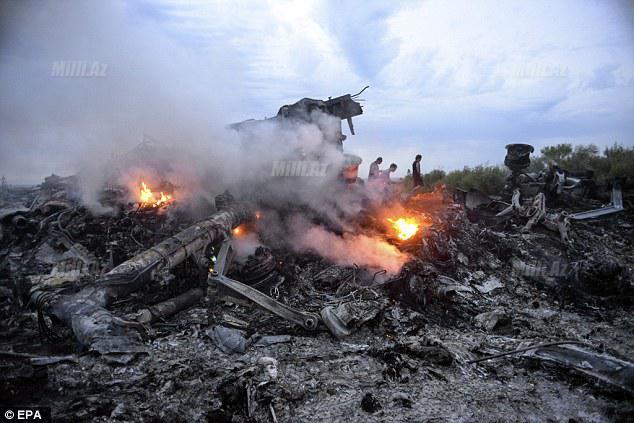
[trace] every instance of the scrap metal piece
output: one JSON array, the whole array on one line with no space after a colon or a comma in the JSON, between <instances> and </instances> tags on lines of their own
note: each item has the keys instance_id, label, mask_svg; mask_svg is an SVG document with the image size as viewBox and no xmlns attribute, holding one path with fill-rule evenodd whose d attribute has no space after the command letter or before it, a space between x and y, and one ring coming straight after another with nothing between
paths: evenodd
<instances>
[{"instance_id":1,"label":"scrap metal piece","mask_svg":"<svg viewBox=\"0 0 634 423\"><path fill-rule=\"evenodd\" d=\"M508 314L508 313L501 309L496 309L491 311L478 314L473 318L473 322L475 326L487 332L492 332L499 329L512 326L512 318Z\"/></svg>"},{"instance_id":2,"label":"scrap metal piece","mask_svg":"<svg viewBox=\"0 0 634 423\"><path fill-rule=\"evenodd\" d=\"M338 339L342 339L352 334L353 330L347 327L346 322L337 314L337 310L332 307L328 306L323 308L320 313L324 323L328 328L333 335Z\"/></svg>"},{"instance_id":3,"label":"scrap metal piece","mask_svg":"<svg viewBox=\"0 0 634 423\"><path fill-rule=\"evenodd\" d=\"M540 221L546 214L546 199L544 193L539 193L534 197L531 205L524 208L521 212L525 217L529 217L528 221L522 230L526 232L530 231L532 227Z\"/></svg>"},{"instance_id":4,"label":"scrap metal piece","mask_svg":"<svg viewBox=\"0 0 634 423\"><path fill-rule=\"evenodd\" d=\"M67 255L71 257L75 257L83 263L82 269L76 269L86 273L96 273L98 270L98 259L88 249L79 243L74 241L67 235L62 232L55 232L55 234L62 245L68 250ZM68 269L71 270L76 270L74 269Z\"/></svg>"},{"instance_id":5,"label":"scrap metal piece","mask_svg":"<svg viewBox=\"0 0 634 423\"><path fill-rule=\"evenodd\" d=\"M454 200L459 203L464 205L467 209L472 210L477 208L482 205L490 204L493 200L488 196L480 191L476 189L472 188L468 190L463 190L459 188L456 188L454 194Z\"/></svg>"},{"instance_id":6,"label":"scrap metal piece","mask_svg":"<svg viewBox=\"0 0 634 423\"><path fill-rule=\"evenodd\" d=\"M199 302L204 297L204 290L201 288L195 288L175 297L141 310L137 313L129 317L133 320L143 324L151 323L159 319L171 316Z\"/></svg>"},{"instance_id":7,"label":"scrap metal piece","mask_svg":"<svg viewBox=\"0 0 634 423\"><path fill-rule=\"evenodd\" d=\"M570 215L570 218L574 220L583 220L596 218L611 214L622 211L624 210L621 187L619 181L615 180L612 187L611 201L610 205L602 208L581 212Z\"/></svg>"},{"instance_id":8,"label":"scrap metal piece","mask_svg":"<svg viewBox=\"0 0 634 423\"><path fill-rule=\"evenodd\" d=\"M277 301L254 288L220 274L216 270L210 273L208 281L211 283L216 283L221 285L236 292L254 302L265 309L291 322L299 325L308 330L316 330L320 319L314 314L297 310Z\"/></svg>"},{"instance_id":9,"label":"scrap metal piece","mask_svg":"<svg viewBox=\"0 0 634 423\"><path fill-rule=\"evenodd\" d=\"M229 239L225 239L221 245L220 249L216 258L213 270L219 274L225 274L228 270L230 266L233 259L234 254L231 242Z\"/></svg>"},{"instance_id":10,"label":"scrap metal piece","mask_svg":"<svg viewBox=\"0 0 634 423\"><path fill-rule=\"evenodd\" d=\"M16 205L18 206L13 206L0 208L0 223L7 221L17 215L21 215L25 213L29 212L29 208L22 205Z\"/></svg>"},{"instance_id":11,"label":"scrap metal piece","mask_svg":"<svg viewBox=\"0 0 634 423\"><path fill-rule=\"evenodd\" d=\"M263 336L257 339L254 343L255 346L268 346L276 344L285 343L289 343L292 339L290 335L270 335L268 336Z\"/></svg>"},{"instance_id":12,"label":"scrap metal piece","mask_svg":"<svg viewBox=\"0 0 634 423\"><path fill-rule=\"evenodd\" d=\"M337 307L331 306L327 306L320 311L324 323L335 337L342 339L350 335L366 322L376 317L379 312L384 308L385 304L374 300L358 300L340 303Z\"/></svg>"},{"instance_id":13,"label":"scrap metal piece","mask_svg":"<svg viewBox=\"0 0 634 423\"><path fill-rule=\"evenodd\" d=\"M609 355L592 352L575 345L564 346L563 344L557 346L548 346L535 348L524 353L524 357L532 358L554 363L561 366L566 367L590 376L610 385L634 394L634 364Z\"/></svg>"},{"instance_id":14,"label":"scrap metal piece","mask_svg":"<svg viewBox=\"0 0 634 423\"><path fill-rule=\"evenodd\" d=\"M303 98L295 103L282 106L278 111L276 116L262 120L251 119L241 122L230 124L229 128L239 131L257 131L258 126L268 123L284 124L305 123L314 124L318 123L318 115L320 114L339 119L337 131L327 131L323 132L324 138L327 142L338 147L339 150L343 151L343 142L346 138L341 129L341 121L346 120L352 136L355 132L352 118L363 114L363 110L358 97L368 86L358 93L353 95L347 94L333 98L330 97L326 100L322 100L309 98Z\"/></svg>"},{"instance_id":15,"label":"scrap metal piece","mask_svg":"<svg viewBox=\"0 0 634 423\"><path fill-rule=\"evenodd\" d=\"M502 217L514 213L529 220L522 229L523 232L529 232L535 224L541 223L547 228L553 231L559 231L562 242L566 243L570 240L568 232L569 226L568 216L564 214L552 213L547 213L546 208L546 196L542 192L533 197L530 204L522 204L520 201L521 191L516 188L513 192L511 204L495 216Z\"/></svg>"},{"instance_id":16,"label":"scrap metal piece","mask_svg":"<svg viewBox=\"0 0 634 423\"><path fill-rule=\"evenodd\" d=\"M547 228L552 231L559 232L561 241L564 243L570 242L569 234L570 222L567 214L563 213L546 213L541 223Z\"/></svg>"},{"instance_id":17,"label":"scrap metal piece","mask_svg":"<svg viewBox=\"0 0 634 423\"><path fill-rule=\"evenodd\" d=\"M521 205L519 199L521 194L520 193L519 189L515 189L513 192L512 198L511 200L511 204L503 210L496 214L496 217L502 217L508 215L512 213L516 210L520 210L522 206Z\"/></svg>"},{"instance_id":18,"label":"scrap metal piece","mask_svg":"<svg viewBox=\"0 0 634 423\"><path fill-rule=\"evenodd\" d=\"M499 353L468 361L468 365L493 359L521 353L521 357L549 362L556 365L574 370L594 378L614 387L618 388L630 393L634 393L634 364L606 354L596 353L581 347L589 347L589 345L579 341L569 340L571 341L561 341L526 347Z\"/></svg>"},{"instance_id":19,"label":"scrap metal piece","mask_svg":"<svg viewBox=\"0 0 634 423\"><path fill-rule=\"evenodd\" d=\"M347 120L352 134L354 135L354 128L352 125L352 117L360 116L363 112L361 104L355 99L363 91L354 95L348 94L326 100L321 100L308 98L304 98L293 104L282 106L275 117L267 119L279 121L290 120L300 120L308 122L312 122L313 118L311 115L314 111L318 110L331 116L337 117L342 120ZM246 127L256 124L261 121L252 119L245 121L236 123L229 125L230 128L239 130Z\"/></svg>"},{"instance_id":20,"label":"scrap metal piece","mask_svg":"<svg viewBox=\"0 0 634 423\"><path fill-rule=\"evenodd\" d=\"M218 284L231 290L241 295L254 302L265 309L291 322L299 325L308 330L314 330L318 327L319 320L318 316L312 313L303 312L295 309L275 300L252 287L227 277L223 273L228 270L227 261L231 254L231 243L230 239L225 239L221 247L217 257L215 269L208 275L208 284L213 285Z\"/></svg>"},{"instance_id":21,"label":"scrap metal piece","mask_svg":"<svg viewBox=\"0 0 634 423\"><path fill-rule=\"evenodd\" d=\"M545 197L543 193L540 193L533 198L531 205L525 205L521 204L520 199L521 194L519 189L514 189L512 197L511 204L506 208L497 214L496 217L501 217L514 212L521 216L529 219L525 226L523 227L522 231L528 231L546 214L545 201Z\"/></svg>"},{"instance_id":22,"label":"scrap metal piece","mask_svg":"<svg viewBox=\"0 0 634 423\"><path fill-rule=\"evenodd\" d=\"M250 344L248 340L244 336L242 332L236 329L228 328L221 326L215 326L207 332L214 342L221 350L227 354L238 353L244 353Z\"/></svg>"},{"instance_id":23,"label":"scrap metal piece","mask_svg":"<svg viewBox=\"0 0 634 423\"><path fill-rule=\"evenodd\" d=\"M534 147L528 144L516 143L514 144L509 144L505 146L507 153L505 157L505 165L511 170L515 172L519 172L527 168L530 164L530 154L534 152Z\"/></svg>"},{"instance_id":24,"label":"scrap metal piece","mask_svg":"<svg viewBox=\"0 0 634 423\"><path fill-rule=\"evenodd\" d=\"M276 262L272 253L268 248L260 246L256 248L255 253L249 256L239 272L239 279L247 284L263 291L268 292L274 283L280 278L276 268Z\"/></svg>"},{"instance_id":25,"label":"scrap metal piece","mask_svg":"<svg viewBox=\"0 0 634 423\"><path fill-rule=\"evenodd\" d=\"M509 144L505 147L507 150L504 163L511 170L511 174L509 177L510 187L515 188L520 185L520 179L523 171L529 167L530 163L530 154L534 152L534 147L528 144Z\"/></svg>"}]
</instances>

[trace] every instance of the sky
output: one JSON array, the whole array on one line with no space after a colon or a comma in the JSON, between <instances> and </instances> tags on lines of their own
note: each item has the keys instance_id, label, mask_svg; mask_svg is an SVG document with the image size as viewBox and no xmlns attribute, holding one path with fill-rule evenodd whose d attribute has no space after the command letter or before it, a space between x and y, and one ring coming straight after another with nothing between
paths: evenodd
<instances>
[{"instance_id":1,"label":"sky","mask_svg":"<svg viewBox=\"0 0 634 423\"><path fill-rule=\"evenodd\" d=\"M46 174L73 174L86 157L104 157L140 141L144 134L176 142L219 138L226 123L274 115L280 107L305 97L325 99L371 87L362 94L364 114L354 119L356 134L345 141L345 150L363 157L362 176L377 155L400 165L397 175L403 175L417 153L423 154L423 171L439 168L449 170L486 163L502 163L507 143L524 142L540 147L560 143L634 146L634 4L627 1L403 1L221 1L193 0L125 1L33 1L3 0L0 6L0 172L12 183L38 183ZM69 60L83 61L103 69L99 76L67 78L51 75L54 63Z\"/></svg>"}]
</instances>

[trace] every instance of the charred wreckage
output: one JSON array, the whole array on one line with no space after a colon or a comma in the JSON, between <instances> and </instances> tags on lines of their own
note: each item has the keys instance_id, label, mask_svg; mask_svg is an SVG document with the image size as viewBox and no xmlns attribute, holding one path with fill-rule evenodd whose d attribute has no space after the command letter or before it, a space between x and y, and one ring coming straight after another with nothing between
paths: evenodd
<instances>
[{"instance_id":1,"label":"charred wreckage","mask_svg":"<svg viewBox=\"0 0 634 423\"><path fill-rule=\"evenodd\" d=\"M47 405L56 420L197 421L385 421L593 421L630 420L633 415L634 378L632 324L634 223L627 181L615 180L607 187L596 186L591 174L570 172L552 165L545 173L526 173L533 148L526 144L508 144L505 162L510 171L507 187L498 197L443 187L409 192L396 183L380 198L365 198L357 177L360 157L342 153L345 136L340 129L324 137L343 156L333 171L341 196L354 192L360 208L338 225L330 218L300 208L293 213L309 213L311 224L326 226L336 239L351 239L344 251L330 245L333 254L295 250L275 239L270 216L291 215L285 207L224 193L216 197L214 207L200 220L179 201L178 189L164 180L159 186L135 180L134 202L121 202L123 187L104 186L103 201L118 205L113 213L92 213L76 196L77 178L52 176L36 187L10 187L3 183L0 193L0 366L0 396L8 403ZM323 100L304 99L282 108L274 118L230 125L236 131L252 130L268 120L314 123L319 115L347 122L353 135L352 118L363 113L356 94ZM361 250L371 251L376 260L363 263Z\"/></svg>"}]
</instances>

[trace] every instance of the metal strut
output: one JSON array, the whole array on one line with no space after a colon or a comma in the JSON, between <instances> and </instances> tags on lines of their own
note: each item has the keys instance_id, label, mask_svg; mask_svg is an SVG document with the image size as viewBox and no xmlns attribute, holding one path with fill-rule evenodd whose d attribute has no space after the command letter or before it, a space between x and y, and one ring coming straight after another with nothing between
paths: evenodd
<instances>
[{"instance_id":1,"label":"metal strut","mask_svg":"<svg viewBox=\"0 0 634 423\"><path fill-rule=\"evenodd\" d=\"M209 273L208 280L208 284L219 284L247 298L272 313L286 320L301 326L305 329L310 330L315 330L318 326L319 322L319 318L316 314L297 310L278 301L250 286L230 278L224 275L228 268L226 260L230 257L231 239L225 239L217 256L217 260L213 271Z\"/></svg>"}]
</instances>

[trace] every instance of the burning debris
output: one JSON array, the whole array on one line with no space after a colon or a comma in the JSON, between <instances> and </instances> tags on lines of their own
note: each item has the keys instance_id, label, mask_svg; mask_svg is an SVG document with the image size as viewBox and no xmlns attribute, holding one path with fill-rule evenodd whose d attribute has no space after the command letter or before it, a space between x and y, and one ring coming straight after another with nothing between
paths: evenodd
<instances>
[{"instance_id":1,"label":"burning debris","mask_svg":"<svg viewBox=\"0 0 634 423\"><path fill-rule=\"evenodd\" d=\"M174 202L172 195L166 195L161 190L157 196L142 180L140 185L139 200L139 205L143 208L148 207L157 208L166 207Z\"/></svg>"},{"instance_id":2,"label":"burning debris","mask_svg":"<svg viewBox=\"0 0 634 423\"><path fill-rule=\"evenodd\" d=\"M441 185L432 192L403 190L399 183L376 189L358 184L355 164L342 151L341 121L362 114L355 96L348 95L325 101L306 99L280 109L274 124L315 125L324 136L310 155L330 158L333 170L317 191L310 180L271 175L236 197L225 191L197 217L187 197L163 175L145 162L114 176L99 194L109 213L93 213L77 195L77 178L50 177L39 188L2 188L0 224L0 293L3 379L0 394L16 403L38 402L52 407L53 416L74 419L135 419L135 413L144 409L144 417L166 420L270 421L384 418L398 414L405 420L428 416L441 419L504 420L530 413L539 421L555 415L575 419L587 415L626 420L633 410L627 396L634 390L631 355L632 255L633 215L624 206L619 214L596 213L607 217L598 224L574 219L574 211L557 201L568 195L582 196L577 208L591 202L581 182L555 173L540 176L525 173L533 147L510 144L505 162L511 171L507 192L495 199L479 194L453 192ZM233 126L239 133L270 122L248 121ZM335 120L334 132L318 125Z\"/></svg>"},{"instance_id":3,"label":"burning debris","mask_svg":"<svg viewBox=\"0 0 634 423\"><path fill-rule=\"evenodd\" d=\"M395 220L388 217L387 221L391 223L393 228L396 232L396 234L399 239L404 241L409 239L416 235L419 229L419 225L416 220L412 218L407 218L401 217Z\"/></svg>"}]
</instances>

